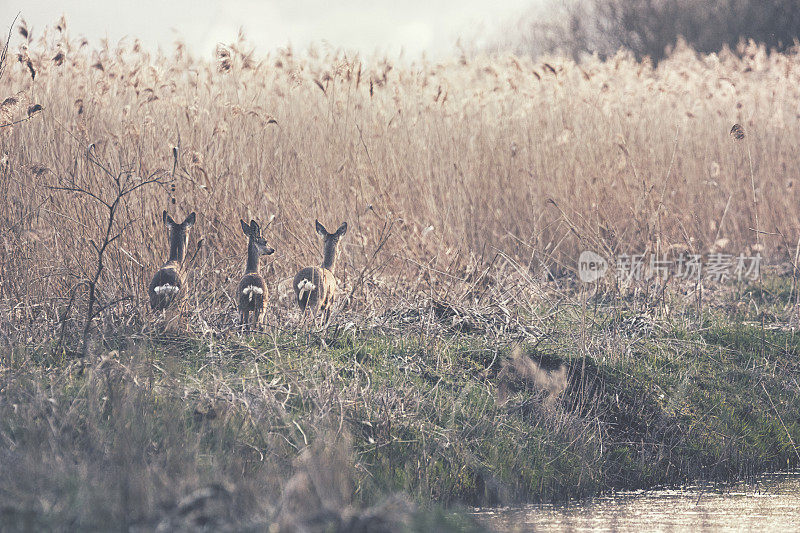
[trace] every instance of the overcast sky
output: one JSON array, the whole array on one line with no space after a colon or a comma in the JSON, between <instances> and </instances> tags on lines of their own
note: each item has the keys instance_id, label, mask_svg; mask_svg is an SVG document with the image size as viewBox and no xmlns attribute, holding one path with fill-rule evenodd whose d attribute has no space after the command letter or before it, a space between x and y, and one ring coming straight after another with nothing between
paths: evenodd
<instances>
[{"instance_id":1,"label":"overcast sky","mask_svg":"<svg viewBox=\"0 0 800 533\"><path fill-rule=\"evenodd\" d=\"M130 1L98 0L0 0L0 26L9 24L18 11L35 33L47 25L53 25L61 14L66 14L70 35L83 35L94 41L107 36L113 43L124 36L137 37L154 49L159 45L169 50L177 37L181 37L196 55L209 56L216 44L235 41L240 26L260 53L290 44L297 48L305 48L309 43L326 41L336 46L370 55L375 52L396 56L402 50L411 60L424 52L433 57L451 52L459 35L469 40L496 31L525 10L536 0L505 0L501 2L482 0L347 0L335 1L313 0L144 0Z\"/></svg>"}]
</instances>

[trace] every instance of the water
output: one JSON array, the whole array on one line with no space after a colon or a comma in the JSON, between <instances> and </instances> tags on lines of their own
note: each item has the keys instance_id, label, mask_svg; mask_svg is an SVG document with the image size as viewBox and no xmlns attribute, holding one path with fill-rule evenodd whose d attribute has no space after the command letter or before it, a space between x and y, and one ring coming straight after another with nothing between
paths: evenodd
<instances>
[{"instance_id":1,"label":"water","mask_svg":"<svg viewBox=\"0 0 800 533\"><path fill-rule=\"evenodd\" d=\"M690 532L705 531L785 531L800 530L800 472L791 474L768 474L759 478L757 482L722 486L699 486L680 489L624 492L568 504L546 505L532 505L514 508L488 508L476 510L475 517L499 531L559 531L568 532L601 531L642 533L646 531Z\"/></svg>"}]
</instances>

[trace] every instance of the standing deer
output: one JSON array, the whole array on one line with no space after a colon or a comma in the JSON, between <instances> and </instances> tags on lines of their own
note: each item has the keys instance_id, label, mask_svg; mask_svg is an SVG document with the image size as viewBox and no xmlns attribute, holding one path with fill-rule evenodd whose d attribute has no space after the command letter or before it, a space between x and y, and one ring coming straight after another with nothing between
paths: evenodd
<instances>
[{"instance_id":1,"label":"standing deer","mask_svg":"<svg viewBox=\"0 0 800 533\"><path fill-rule=\"evenodd\" d=\"M268 294L264 278L258 273L258 261L261 256L274 254L275 250L267 246L266 240L262 238L260 226L252 219L249 226L243 220L239 220L244 233L248 238L247 259L244 277L239 283L237 291L238 309L240 313L241 323L245 325L250 325L248 320L250 313L253 313L252 325L258 325L263 306Z\"/></svg>"},{"instance_id":2,"label":"standing deer","mask_svg":"<svg viewBox=\"0 0 800 533\"><path fill-rule=\"evenodd\" d=\"M170 307L177 308L179 314L186 299L186 272L183 264L188 243L188 231L194 225L197 215L193 212L180 224L176 223L165 211L162 216L163 224L169 228L169 236L170 248L169 259L155 275L150 283L148 292L151 309L155 311L163 311Z\"/></svg>"},{"instance_id":3,"label":"standing deer","mask_svg":"<svg viewBox=\"0 0 800 533\"><path fill-rule=\"evenodd\" d=\"M330 313L335 299L337 282L333 272L335 267L338 253L338 245L341 238L345 235L348 227L346 221L333 233L329 233L319 220L315 221L317 233L323 237L324 247L324 257L321 267L307 267L300 270L293 280L293 285L298 305L304 314L308 308L313 310L314 315L321 311L323 315L323 323L327 323L330 317Z\"/></svg>"}]
</instances>

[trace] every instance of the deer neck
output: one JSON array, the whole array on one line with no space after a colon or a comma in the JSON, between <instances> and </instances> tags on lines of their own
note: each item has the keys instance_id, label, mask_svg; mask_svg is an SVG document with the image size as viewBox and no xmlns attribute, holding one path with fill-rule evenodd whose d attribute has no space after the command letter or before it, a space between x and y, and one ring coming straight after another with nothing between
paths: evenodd
<instances>
[{"instance_id":1,"label":"deer neck","mask_svg":"<svg viewBox=\"0 0 800 533\"><path fill-rule=\"evenodd\" d=\"M170 251L169 260L170 262L174 261L179 263L183 263L185 257L186 247L186 237L175 232L171 234L170 241Z\"/></svg>"},{"instance_id":2,"label":"deer neck","mask_svg":"<svg viewBox=\"0 0 800 533\"><path fill-rule=\"evenodd\" d=\"M249 242L248 249L246 267L245 274L254 273L258 271L258 266L259 256L258 251L255 245L252 240Z\"/></svg>"},{"instance_id":3,"label":"deer neck","mask_svg":"<svg viewBox=\"0 0 800 533\"><path fill-rule=\"evenodd\" d=\"M322 268L333 271L335 267L337 258L336 256L337 248L337 243L331 241L327 241L324 245L324 257L323 259Z\"/></svg>"}]
</instances>

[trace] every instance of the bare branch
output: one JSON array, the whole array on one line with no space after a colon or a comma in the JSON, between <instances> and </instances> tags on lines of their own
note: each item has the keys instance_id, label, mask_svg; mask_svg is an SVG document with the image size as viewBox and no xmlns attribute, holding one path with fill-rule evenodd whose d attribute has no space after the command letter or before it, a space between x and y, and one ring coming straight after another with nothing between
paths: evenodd
<instances>
[{"instance_id":1,"label":"bare branch","mask_svg":"<svg viewBox=\"0 0 800 533\"><path fill-rule=\"evenodd\" d=\"M83 194L87 195L99 202L106 207L110 209L112 206L103 199L92 192L88 190L81 187L75 186L58 186L46 185L45 188L52 190L58 190Z\"/></svg>"}]
</instances>

